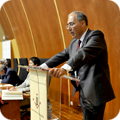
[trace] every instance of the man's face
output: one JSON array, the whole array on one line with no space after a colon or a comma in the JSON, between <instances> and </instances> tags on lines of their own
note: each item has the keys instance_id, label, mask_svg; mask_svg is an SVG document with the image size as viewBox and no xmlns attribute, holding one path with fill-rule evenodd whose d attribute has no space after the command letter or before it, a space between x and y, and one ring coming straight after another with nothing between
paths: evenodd
<instances>
[{"instance_id":1,"label":"man's face","mask_svg":"<svg viewBox=\"0 0 120 120\"><path fill-rule=\"evenodd\" d=\"M72 38L79 39L80 39L80 38L84 32L83 31L83 26L82 22L84 21L79 22L76 17L76 14L71 14L68 18L67 24L68 28L67 28L72 36Z\"/></svg>"},{"instance_id":2,"label":"man's face","mask_svg":"<svg viewBox=\"0 0 120 120\"><path fill-rule=\"evenodd\" d=\"M0 75L3 76L5 74L5 70L1 70L3 71L0 71Z\"/></svg>"}]
</instances>

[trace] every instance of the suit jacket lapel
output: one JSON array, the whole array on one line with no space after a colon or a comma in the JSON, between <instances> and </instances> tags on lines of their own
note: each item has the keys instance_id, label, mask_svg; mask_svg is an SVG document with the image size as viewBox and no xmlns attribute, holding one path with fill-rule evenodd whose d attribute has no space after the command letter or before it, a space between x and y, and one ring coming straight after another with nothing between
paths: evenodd
<instances>
[{"instance_id":1,"label":"suit jacket lapel","mask_svg":"<svg viewBox=\"0 0 120 120\"><path fill-rule=\"evenodd\" d=\"M73 42L72 47L75 49L72 49L71 55L74 55L76 52L78 44L78 39L75 39L74 44Z\"/></svg>"},{"instance_id":2,"label":"suit jacket lapel","mask_svg":"<svg viewBox=\"0 0 120 120\"><path fill-rule=\"evenodd\" d=\"M92 30L88 29L84 38L81 48L85 45L86 41L89 36L89 34L91 31Z\"/></svg>"}]
</instances>

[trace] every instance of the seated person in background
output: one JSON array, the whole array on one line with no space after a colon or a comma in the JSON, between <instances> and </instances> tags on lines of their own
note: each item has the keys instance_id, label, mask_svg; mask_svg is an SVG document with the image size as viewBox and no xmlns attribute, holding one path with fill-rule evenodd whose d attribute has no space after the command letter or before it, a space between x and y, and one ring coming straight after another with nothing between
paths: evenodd
<instances>
[{"instance_id":1,"label":"seated person in background","mask_svg":"<svg viewBox=\"0 0 120 120\"><path fill-rule=\"evenodd\" d=\"M2 58L1 60L0 58L0 64L8 65L6 64L8 64L6 59ZM1 75L0 74L0 79L1 79ZM0 80L0 81L1 81L1 80Z\"/></svg>"},{"instance_id":2,"label":"seated person in background","mask_svg":"<svg viewBox=\"0 0 120 120\"><path fill-rule=\"evenodd\" d=\"M7 88L11 91L15 91L17 90L26 91L30 91L30 85L29 78L30 72L27 76L27 77L23 83L21 85L10 88ZM29 61L29 66L35 66L33 67L38 66L40 65L40 61L39 58L35 57L31 57ZM28 70L30 69L27 69L28 73L29 71Z\"/></svg>"},{"instance_id":3,"label":"seated person in background","mask_svg":"<svg viewBox=\"0 0 120 120\"><path fill-rule=\"evenodd\" d=\"M30 91L30 85L29 78L30 72L27 76L27 77L23 83L21 85L9 88L8 89L8 90L13 91L21 90L25 92L26 91ZM29 66L34 66L32 67L39 66L40 65L40 61L39 58L35 57L32 57L31 59L30 57ZM52 106L49 99L47 99L48 109L48 118L51 118L52 116L52 111L51 113L52 107ZM27 98L25 99L20 102L20 103L21 108L23 106L29 105L30 104L30 100L31 99ZM48 82L48 84L50 84L51 77L49 77ZM29 70L28 68L27 70ZM47 86L49 87L49 85Z\"/></svg>"},{"instance_id":4,"label":"seated person in background","mask_svg":"<svg viewBox=\"0 0 120 120\"><path fill-rule=\"evenodd\" d=\"M9 88L8 86L8 90L11 91L16 91L19 90L17 91L29 92L30 90L30 84L29 77L30 73L29 73L28 73L27 77L23 83L18 86L16 86ZM31 57L29 61L29 66L34 67L39 66L40 65L40 61L39 58L35 57ZM25 108L29 108L30 106L30 98L24 98L24 100L21 100L20 103L20 108L24 110ZM27 117L25 116L28 114L30 113L24 113L26 114L22 113L22 110L21 112L21 118L22 120ZM29 69L28 67L27 71L29 72ZM28 116L30 116L29 114Z\"/></svg>"},{"instance_id":5,"label":"seated person in background","mask_svg":"<svg viewBox=\"0 0 120 120\"><path fill-rule=\"evenodd\" d=\"M8 64L6 59L2 58L1 60L0 58L0 64L8 65L6 64Z\"/></svg>"},{"instance_id":6,"label":"seated person in background","mask_svg":"<svg viewBox=\"0 0 120 120\"><path fill-rule=\"evenodd\" d=\"M0 64L0 71L1 79L1 83L5 83L12 84L14 86L20 82L19 77L15 71L11 68L9 68L5 65L4 64Z\"/></svg>"}]
</instances>

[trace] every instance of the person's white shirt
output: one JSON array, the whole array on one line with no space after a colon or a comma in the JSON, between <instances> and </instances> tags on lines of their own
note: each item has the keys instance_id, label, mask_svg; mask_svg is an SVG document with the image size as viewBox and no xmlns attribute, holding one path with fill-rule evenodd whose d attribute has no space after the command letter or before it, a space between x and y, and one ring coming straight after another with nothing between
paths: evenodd
<instances>
[{"instance_id":1,"label":"person's white shirt","mask_svg":"<svg viewBox=\"0 0 120 120\"><path fill-rule=\"evenodd\" d=\"M30 82L29 77L30 73L28 73L27 77L23 83L18 86L15 86L15 88L19 91L30 91Z\"/></svg>"}]
</instances>

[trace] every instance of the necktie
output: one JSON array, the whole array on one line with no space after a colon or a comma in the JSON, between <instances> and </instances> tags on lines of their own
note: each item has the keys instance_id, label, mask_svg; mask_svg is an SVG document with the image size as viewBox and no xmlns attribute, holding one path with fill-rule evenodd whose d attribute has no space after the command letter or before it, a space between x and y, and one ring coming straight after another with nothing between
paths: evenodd
<instances>
[{"instance_id":1,"label":"necktie","mask_svg":"<svg viewBox=\"0 0 120 120\"><path fill-rule=\"evenodd\" d=\"M77 48L76 52L80 46L81 41L79 39ZM79 82L79 81L76 81L76 85L78 88Z\"/></svg>"},{"instance_id":2,"label":"necktie","mask_svg":"<svg viewBox=\"0 0 120 120\"><path fill-rule=\"evenodd\" d=\"M78 44L77 49L77 51L80 46L81 41L79 40L78 39Z\"/></svg>"}]
</instances>

